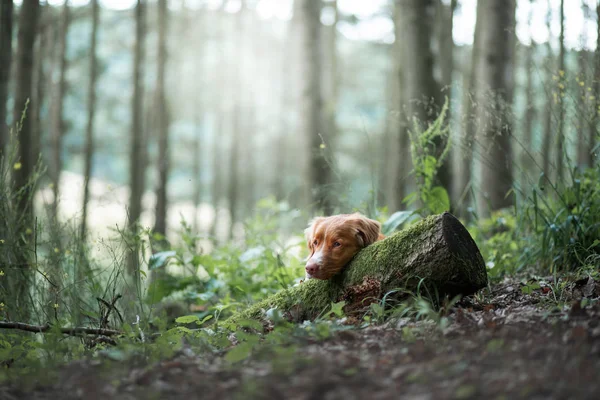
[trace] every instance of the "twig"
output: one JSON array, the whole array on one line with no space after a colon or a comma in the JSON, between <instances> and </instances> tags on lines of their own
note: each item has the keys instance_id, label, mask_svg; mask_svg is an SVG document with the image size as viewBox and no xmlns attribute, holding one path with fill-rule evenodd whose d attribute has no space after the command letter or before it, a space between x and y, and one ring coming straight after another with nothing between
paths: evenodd
<instances>
[{"instance_id":1,"label":"twig","mask_svg":"<svg viewBox=\"0 0 600 400\"><path fill-rule=\"evenodd\" d=\"M110 329L95 328L77 327L71 328L59 328L60 333L67 335L77 336L86 335L98 335L111 336L123 334L123 332ZM36 333L45 333L52 330L54 327L48 324L42 325L32 325L23 323L0 321L0 329L13 329Z\"/></svg>"}]
</instances>

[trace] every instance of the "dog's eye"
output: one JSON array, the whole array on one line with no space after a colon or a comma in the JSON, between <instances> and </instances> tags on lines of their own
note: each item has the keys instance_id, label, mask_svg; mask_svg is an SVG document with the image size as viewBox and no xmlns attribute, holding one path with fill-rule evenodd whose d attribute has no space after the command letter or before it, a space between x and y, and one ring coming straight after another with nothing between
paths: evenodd
<instances>
[{"instance_id":1,"label":"dog's eye","mask_svg":"<svg viewBox=\"0 0 600 400\"><path fill-rule=\"evenodd\" d=\"M333 247L340 247L341 245L341 243L336 241L336 242L333 243Z\"/></svg>"},{"instance_id":2,"label":"dog's eye","mask_svg":"<svg viewBox=\"0 0 600 400\"><path fill-rule=\"evenodd\" d=\"M315 239L313 242L313 245L316 246L318 245L318 240Z\"/></svg>"}]
</instances>

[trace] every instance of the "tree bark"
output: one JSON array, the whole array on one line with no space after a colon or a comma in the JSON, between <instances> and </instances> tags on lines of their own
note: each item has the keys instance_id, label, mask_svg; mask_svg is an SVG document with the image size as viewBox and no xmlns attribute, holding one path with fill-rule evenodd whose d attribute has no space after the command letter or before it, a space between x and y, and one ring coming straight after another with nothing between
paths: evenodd
<instances>
[{"instance_id":1,"label":"tree bark","mask_svg":"<svg viewBox=\"0 0 600 400\"><path fill-rule=\"evenodd\" d=\"M247 318L261 319L264 311L277 307L288 319L298 321L316 318L329 308L332 302L345 301L344 311L349 315L360 315L371 303L380 301L384 296L389 300L396 299L408 292L419 293L438 303L446 296L465 295L473 294L487 285L487 274L484 261L475 243L466 229L452 214L446 213L429 217L410 227L370 246L359 252L342 273L326 281L312 279L297 286L282 291L233 316L224 322L225 326Z\"/></svg>"},{"instance_id":2,"label":"tree bark","mask_svg":"<svg viewBox=\"0 0 600 400\"><path fill-rule=\"evenodd\" d=\"M88 114L86 130L85 158L84 175L83 202L82 220L80 230L81 242L85 244L87 232L88 205L90 196L89 183L92 176L93 157L95 148L94 143L94 125L96 106L96 84L98 72L97 46L97 42L99 19L99 7L98 0L91 0L92 14L92 29L90 39L90 60L89 58L90 78L88 84Z\"/></svg>"},{"instance_id":3,"label":"tree bark","mask_svg":"<svg viewBox=\"0 0 600 400\"><path fill-rule=\"evenodd\" d=\"M589 165L594 166L598 158L593 150L596 149L598 134L598 123L600 111L600 4L599 2L596 9L597 31L597 44L594 56L594 73L593 84L594 106L589 128L588 133L588 141Z\"/></svg>"},{"instance_id":4,"label":"tree bark","mask_svg":"<svg viewBox=\"0 0 600 400\"><path fill-rule=\"evenodd\" d=\"M331 152L329 148L329 132L326 132L325 119L323 108L324 103L322 86L323 56L321 51L322 37L322 29L320 19L322 5L320 1L302 0L296 0L300 2L298 8L302 29L301 39L302 43L301 50L303 54L304 82L301 119L305 137L308 138L309 160L308 185L312 190L312 199L313 209L321 211L327 215L331 214L333 210L333 202L329 193L332 175L330 163L326 155Z\"/></svg>"},{"instance_id":5,"label":"tree bark","mask_svg":"<svg viewBox=\"0 0 600 400\"><path fill-rule=\"evenodd\" d=\"M54 100L53 126L51 139L52 145L52 161L51 165L54 199L52 206L53 217L57 219L57 210L60 185L60 176L62 168L62 140L64 133L63 107L66 91L66 79L67 59L68 33L70 20L69 13L69 0L65 0L63 4L61 16L61 24L59 52L59 77L55 91Z\"/></svg>"},{"instance_id":6,"label":"tree bark","mask_svg":"<svg viewBox=\"0 0 600 400\"><path fill-rule=\"evenodd\" d=\"M3 65L0 69L0 153L4 153L5 148L8 143L9 137L9 130L6 123L8 91L12 59L13 4L13 0L5 0L0 3L0 65Z\"/></svg>"},{"instance_id":7,"label":"tree bark","mask_svg":"<svg viewBox=\"0 0 600 400\"><path fill-rule=\"evenodd\" d=\"M159 180L156 195L157 200L156 205L154 233L155 232L166 236L167 224L167 191L169 168L169 115L165 87L167 56L168 9L166 0L159 0L158 5L158 42L157 65L156 109L157 126L159 131L158 144L159 153L158 162L159 169L158 178Z\"/></svg>"},{"instance_id":8,"label":"tree bark","mask_svg":"<svg viewBox=\"0 0 600 400\"><path fill-rule=\"evenodd\" d=\"M509 110L512 104L513 86L515 14L516 7L515 0L480 0L477 7L484 7L478 15L483 19L482 24L485 28L480 31L481 38L476 71L476 79L479 86L476 90L478 134L483 144L482 157L479 161L481 169L481 185L479 206L483 216L490 211L513 205L514 196L506 196L513 184L512 173L512 165L513 161L511 143L512 130Z\"/></svg>"},{"instance_id":9,"label":"tree bark","mask_svg":"<svg viewBox=\"0 0 600 400\"><path fill-rule=\"evenodd\" d=\"M564 0L560 0L560 26L559 49L559 57L558 61L559 75L559 82L557 98L558 108L558 121L557 142L556 165L556 179L557 183L562 182L564 173L565 143L564 125L565 113L564 98L566 89L565 68L565 19Z\"/></svg>"},{"instance_id":10,"label":"tree bark","mask_svg":"<svg viewBox=\"0 0 600 400\"><path fill-rule=\"evenodd\" d=\"M477 88L477 79L476 74L478 63L480 59L479 54L483 19L481 15L483 8L478 5L473 45L471 51L471 56L470 65L464 68L465 77L464 81L465 92L462 99L463 105L463 130L460 140L460 146L454 150L457 159L457 173L453 181L452 196L452 206L460 216L466 216L468 207L476 200L471 197L473 180L473 176L472 172L475 141L475 134L477 130L477 123L475 103L475 92Z\"/></svg>"},{"instance_id":11,"label":"tree bark","mask_svg":"<svg viewBox=\"0 0 600 400\"><path fill-rule=\"evenodd\" d=\"M433 18L435 14L435 4L433 0L397 0L397 7L400 7L400 22L403 46L402 52L403 72L402 86L408 121L409 129L417 130L419 133L425 130L430 123L434 121L442 103L442 98L439 85L434 76L434 55L432 49ZM449 191L451 181L450 177L451 173L447 165L439 169L436 179L438 183ZM435 156L439 156L447 143L438 138L435 143L437 150Z\"/></svg>"},{"instance_id":12,"label":"tree bark","mask_svg":"<svg viewBox=\"0 0 600 400\"><path fill-rule=\"evenodd\" d=\"M553 134L553 114L554 90L547 90L546 95L547 100L546 102L544 120L544 128L542 142L542 172L547 180L551 179L550 173L551 159L551 145ZM552 68L552 58L553 52L549 39L546 43L546 47L549 60L546 61L547 67L547 81L546 86L550 86L553 77ZM548 2L548 9L546 17L546 23L548 31L551 32L552 8L550 0Z\"/></svg>"},{"instance_id":13,"label":"tree bark","mask_svg":"<svg viewBox=\"0 0 600 400\"><path fill-rule=\"evenodd\" d=\"M17 266L22 272L11 287L12 296L21 309L17 310L23 317L28 318L29 299L28 294L32 268L28 265L30 256L29 247L35 231L33 215L33 202L34 184L32 180L35 170L35 158L32 153L33 133L31 127L31 119L25 115L26 109L35 107L29 100L33 92L34 48L38 25L39 9L39 0L23 0L20 10L18 24L19 30L15 68L16 72L16 85L14 101L13 120L18 127L18 146L19 168L14 168L14 186L18 195L16 207L20 220L18 227L18 234L20 245L17 262Z\"/></svg>"},{"instance_id":14,"label":"tree bark","mask_svg":"<svg viewBox=\"0 0 600 400\"><path fill-rule=\"evenodd\" d=\"M143 166L145 159L146 146L144 142L143 125L143 109L144 87L143 83L144 73L144 56L145 50L144 46L146 27L146 4L144 0L138 0L135 11L136 27L136 39L134 53L133 75L134 73L132 104L132 118L130 156L130 188L131 192L129 206L129 227L133 235L137 236L139 220L142 209L141 201L144 190L144 179L145 175ZM128 272L134 279L135 283L139 284L140 275L139 270L139 245L135 239L130 247L130 253L128 257Z\"/></svg>"},{"instance_id":15,"label":"tree bark","mask_svg":"<svg viewBox=\"0 0 600 400\"><path fill-rule=\"evenodd\" d=\"M243 114L245 110L243 102L245 98L242 73L245 69L245 62L244 51L247 45L245 14L246 1L242 1L241 8L238 13L237 18L237 24L235 27L235 40L237 44L230 55L238 60L237 68L234 69L234 79L233 96L234 100L232 120L232 138L229 157L229 170L228 197L230 216L230 229L229 234L232 235L235 224L238 222L240 208L239 204L240 190L240 165L239 160L241 156L240 142L242 139L242 128Z\"/></svg>"},{"instance_id":16,"label":"tree bark","mask_svg":"<svg viewBox=\"0 0 600 400\"><path fill-rule=\"evenodd\" d=\"M534 69L533 62L533 57L537 48L533 40L530 45L523 50L526 52L525 57L526 80L525 89L525 111L522 128L523 148L521 151L521 167L522 171L521 178L521 188L524 188L529 180L529 173L532 172L534 161L532 158L533 154L532 148L534 119L536 114L533 79L533 73ZM532 12L531 11L527 20L531 21Z\"/></svg>"}]
</instances>

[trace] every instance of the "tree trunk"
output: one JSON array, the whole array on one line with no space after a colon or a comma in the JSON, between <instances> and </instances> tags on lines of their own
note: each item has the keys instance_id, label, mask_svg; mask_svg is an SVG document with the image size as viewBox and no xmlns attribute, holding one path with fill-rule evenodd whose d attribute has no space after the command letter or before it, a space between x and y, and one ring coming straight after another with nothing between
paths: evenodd
<instances>
[{"instance_id":1,"label":"tree trunk","mask_svg":"<svg viewBox=\"0 0 600 400\"><path fill-rule=\"evenodd\" d=\"M432 43L433 21L435 4L433 0L397 0L397 4L400 8L400 21L403 45L402 55L403 65L403 76L402 83L404 99L409 123L409 129L415 130L419 133L425 130L428 125L436 119L441 103L441 95L439 86L434 77L434 55L431 47ZM450 190L450 169L446 165L438 170L436 179L440 185ZM439 138L435 142L437 150L436 157L440 155L446 144Z\"/></svg>"},{"instance_id":2,"label":"tree trunk","mask_svg":"<svg viewBox=\"0 0 600 400\"><path fill-rule=\"evenodd\" d=\"M402 64L402 29L399 18L400 12L399 8L395 5L392 15L394 26L395 41L391 48L391 73L388 79L387 91L388 113L386 124L386 133L384 137L383 156L385 161L381 167L383 174L383 182L386 204L391 212L398 210L407 194L408 177L412 168L410 157L410 146L405 113L403 107Z\"/></svg>"},{"instance_id":3,"label":"tree trunk","mask_svg":"<svg viewBox=\"0 0 600 400\"><path fill-rule=\"evenodd\" d=\"M157 125L159 132L158 144L159 154L158 161L159 171L158 178L159 180L156 195L157 200L156 205L154 233L155 232L165 236L167 228L166 224L167 220L167 191L169 167L169 116L167 100L165 90L165 83L167 56L167 45L168 13L167 0L159 0L158 21L157 85L156 90L156 111Z\"/></svg>"},{"instance_id":4,"label":"tree trunk","mask_svg":"<svg viewBox=\"0 0 600 400\"><path fill-rule=\"evenodd\" d=\"M237 67L234 71L234 85L233 90L234 96L234 100L232 120L232 138L229 157L229 170L228 197L230 216L230 237L233 233L234 225L238 222L240 187L239 177L240 169L239 160L241 156L240 145L242 138L242 128L243 114L245 111L243 101L245 97L242 77L242 73L245 69L244 51L247 45L245 14L246 1L242 1L242 5L237 16L237 25L235 28L235 39L236 45L230 55L230 56L239 61Z\"/></svg>"},{"instance_id":5,"label":"tree trunk","mask_svg":"<svg viewBox=\"0 0 600 400\"><path fill-rule=\"evenodd\" d=\"M534 86L533 82L534 78L534 64L533 60L537 49L536 44L532 38L530 45L522 49L525 51L525 57L524 64L526 76L525 91L525 111L523 119L522 132L522 139L523 147L521 150L521 185L522 190L529 181L529 173L532 171L534 163L532 158L534 153L532 149L534 119L536 114L535 101ZM533 0L530 0L529 10L527 20L530 36L532 32L531 28L533 15Z\"/></svg>"},{"instance_id":6,"label":"tree trunk","mask_svg":"<svg viewBox=\"0 0 600 400\"><path fill-rule=\"evenodd\" d=\"M475 103L475 92L477 88L477 80L476 73L480 59L479 54L481 46L481 34L483 19L481 15L484 9L478 5L473 44L471 51L471 57L470 64L463 68L465 77L463 81L465 90L462 101L463 103L463 131L460 140L460 146L454 150L457 161L457 173L453 182L452 195L452 207L462 216L467 215L467 210L475 200L471 195L474 176L472 172L475 141L475 134L477 130L477 123Z\"/></svg>"},{"instance_id":7,"label":"tree trunk","mask_svg":"<svg viewBox=\"0 0 600 400\"><path fill-rule=\"evenodd\" d=\"M546 89L546 97L547 99L545 108L543 137L542 142L542 172L547 180L551 179L550 173L551 145L553 134L553 109L554 95L555 91ZM549 60L546 62L547 66L547 73L546 86L549 86L553 84L553 79L552 56L553 52L549 39L546 43L546 47ZM550 0L548 2L548 9L546 17L546 23L548 32L551 32L552 8Z\"/></svg>"},{"instance_id":8,"label":"tree trunk","mask_svg":"<svg viewBox=\"0 0 600 400\"><path fill-rule=\"evenodd\" d=\"M322 38L322 31L320 16L322 5L320 1L298 0L300 3L297 9L300 13L299 17L303 29L301 37L305 84L303 91L301 122L304 129L303 133L309 142L308 146L310 157L308 179L307 185L312 189L312 197L313 207L315 211L319 210L328 215L332 213L333 209L332 199L328 192L332 176L331 166L327 156L332 151L327 146L331 145L329 133L325 131L325 116L323 112L323 93L322 86L323 58L321 50Z\"/></svg>"},{"instance_id":9,"label":"tree trunk","mask_svg":"<svg viewBox=\"0 0 600 400\"><path fill-rule=\"evenodd\" d=\"M345 301L344 310L347 315L361 315L371 303L378 302L384 297L389 300L397 299L405 293L399 289L422 294L438 304L445 296L468 295L476 292L487 285L487 274L484 261L475 243L466 229L452 214L446 213L429 217L416 224L381 241L374 243L358 253L342 273L327 281L311 279L297 286L282 291L233 316L224 322L225 326L247 318L262 319L264 311L276 307L289 320L300 321L316 318L328 309L332 302Z\"/></svg>"},{"instance_id":10,"label":"tree trunk","mask_svg":"<svg viewBox=\"0 0 600 400\"><path fill-rule=\"evenodd\" d=\"M564 0L560 0L560 27L559 50L558 69L559 67L559 84L557 98L559 112L558 117L557 147L556 160L556 182L558 183L562 182L564 176L565 143L564 124L565 112L564 99L566 87L565 60L565 21Z\"/></svg>"},{"instance_id":11,"label":"tree trunk","mask_svg":"<svg viewBox=\"0 0 600 400\"><path fill-rule=\"evenodd\" d=\"M34 54L34 75L33 82L34 92L32 96L35 106L30 110L31 128L33 133L32 152L34 158L40 158L41 152L41 142L45 124L42 117L48 80L48 75L45 69L45 63L47 59L52 59L52 54L49 50L48 43L51 43L54 36L53 28L51 22L51 17L49 11L50 6L46 5L40 5L38 29Z\"/></svg>"},{"instance_id":12,"label":"tree trunk","mask_svg":"<svg viewBox=\"0 0 600 400\"><path fill-rule=\"evenodd\" d=\"M90 196L89 183L92 176L92 172L94 149L94 125L96 106L96 84L98 72L97 47L97 42L99 19L99 7L98 0L91 0L92 14L92 29L90 39L90 57L89 61L90 75L90 79L88 83L88 114L86 130L85 158L84 175L83 204L82 221L80 229L81 242L84 244L86 240L87 230L88 205Z\"/></svg>"},{"instance_id":13,"label":"tree trunk","mask_svg":"<svg viewBox=\"0 0 600 400\"><path fill-rule=\"evenodd\" d=\"M510 206L514 203L514 196L506 196L513 184L512 173L511 123L509 111L512 103L513 81L515 14L516 5L514 0L480 0L477 7L483 7L478 16L482 18L482 24L485 28L480 31L481 38L476 71L476 79L479 85L476 91L476 99L478 106L478 133L483 145L480 163L481 172L480 208L484 216L488 211Z\"/></svg>"},{"instance_id":14,"label":"tree trunk","mask_svg":"<svg viewBox=\"0 0 600 400\"><path fill-rule=\"evenodd\" d=\"M597 46L594 55L594 69L593 86L594 104L592 116L588 132L588 152L589 166L594 166L598 158L595 154L598 150L594 151L597 145L598 131L598 123L600 111L600 4L599 2L596 9L597 23Z\"/></svg>"},{"instance_id":15,"label":"tree trunk","mask_svg":"<svg viewBox=\"0 0 600 400\"><path fill-rule=\"evenodd\" d=\"M212 168L211 202L214 209L214 219L212 224L210 234L216 244L217 241L218 229L219 224L218 215L225 189L224 183L225 177L224 171L225 161L223 149L223 138L227 137L226 132L228 117L229 105L228 96L230 88L228 84L228 73L231 69L227 60L227 49L222 45L217 51L218 67L215 72L214 78L216 82L222 89L218 101L213 103L218 109L217 114L217 122L212 139ZM219 25L216 31L219 36L219 40L225 43L229 29L228 13L223 9L217 11ZM222 3L224 8L226 3Z\"/></svg>"},{"instance_id":16,"label":"tree trunk","mask_svg":"<svg viewBox=\"0 0 600 400\"><path fill-rule=\"evenodd\" d=\"M18 229L20 248L16 265L22 272L11 286L11 291L16 303L21 307L18 311L23 317L28 318L29 300L29 284L32 270L28 264L30 257L30 243L33 243L33 236L35 232L33 213L33 204L34 184L32 180L35 169L35 158L32 153L33 133L31 129L31 119L27 117L23 118L27 109L35 107L29 100L33 91L33 70L34 48L38 25L39 7L39 0L23 0L20 10L18 24L19 29L16 59L15 58L16 84L14 102L13 119L19 127L17 130L19 143L18 152L20 168L14 168L14 185L18 196L16 210L20 217L20 222Z\"/></svg>"},{"instance_id":17,"label":"tree trunk","mask_svg":"<svg viewBox=\"0 0 600 400\"><path fill-rule=\"evenodd\" d=\"M0 3L0 65L3 65L0 69L0 153L4 153L5 148L8 143L9 137L9 130L6 123L8 91L12 59L13 0L5 0Z\"/></svg>"},{"instance_id":18,"label":"tree trunk","mask_svg":"<svg viewBox=\"0 0 600 400\"><path fill-rule=\"evenodd\" d=\"M134 77L132 103L132 123L130 153L130 187L131 193L129 207L129 227L134 236L137 236L139 220L142 209L141 201L144 189L144 174L145 148L143 129L143 108L144 88L143 84L144 74L144 46L146 27L146 4L144 0L137 0L136 11L136 37L135 42L133 72ZM130 246L130 252L128 260L128 272L134 279L134 283L138 285L140 281L139 264L139 243L134 239Z\"/></svg>"},{"instance_id":19,"label":"tree trunk","mask_svg":"<svg viewBox=\"0 0 600 400\"><path fill-rule=\"evenodd\" d=\"M69 0L65 0L62 7L59 55L59 77L55 91L54 102L54 113L52 135L51 139L52 145L52 175L54 199L52 206L53 218L57 218L57 211L60 181L60 177L62 166L62 140L64 133L63 106L66 93L66 79L67 59L68 33L70 20L69 13Z\"/></svg>"}]
</instances>

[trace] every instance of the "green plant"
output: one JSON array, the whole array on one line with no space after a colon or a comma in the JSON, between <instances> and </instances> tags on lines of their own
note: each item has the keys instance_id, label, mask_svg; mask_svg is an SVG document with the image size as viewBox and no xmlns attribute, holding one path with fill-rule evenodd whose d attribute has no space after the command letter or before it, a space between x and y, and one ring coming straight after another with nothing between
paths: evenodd
<instances>
[{"instance_id":1,"label":"green plant","mask_svg":"<svg viewBox=\"0 0 600 400\"><path fill-rule=\"evenodd\" d=\"M451 144L447 122L448 100L447 98L437 118L423 132L419 121L414 121L413 129L409 130L411 155L417 187L416 192L410 194L403 200L409 206L419 201L423 204L418 211L424 215L441 213L450 209L450 202L448 194L445 188L436 184L435 178L449 155ZM444 144L439 149L439 143Z\"/></svg>"}]
</instances>

